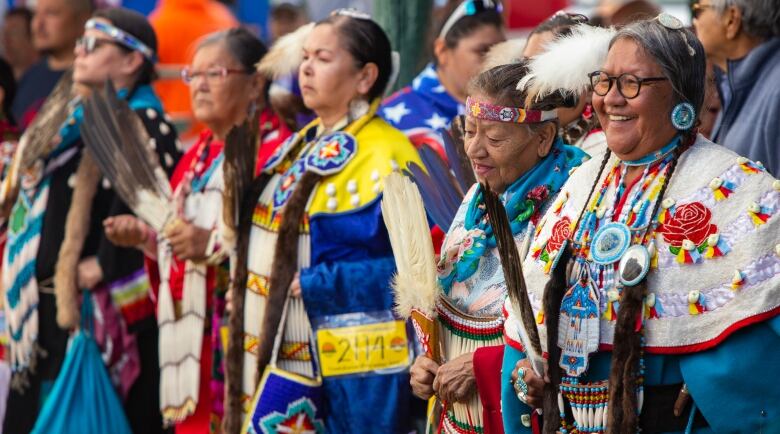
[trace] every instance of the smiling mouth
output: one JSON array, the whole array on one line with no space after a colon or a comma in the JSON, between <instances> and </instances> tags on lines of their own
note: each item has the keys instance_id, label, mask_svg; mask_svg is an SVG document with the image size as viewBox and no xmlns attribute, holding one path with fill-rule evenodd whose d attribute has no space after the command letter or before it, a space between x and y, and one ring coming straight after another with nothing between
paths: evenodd
<instances>
[{"instance_id":1,"label":"smiling mouth","mask_svg":"<svg viewBox=\"0 0 780 434\"><path fill-rule=\"evenodd\" d=\"M477 175L483 176L488 173L495 168L491 167L493 166L488 166L482 165L475 163L473 163L473 168Z\"/></svg>"},{"instance_id":2,"label":"smiling mouth","mask_svg":"<svg viewBox=\"0 0 780 434\"><path fill-rule=\"evenodd\" d=\"M613 115L609 114L608 117L610 121L627 121L632 120L636 118L636 116Z\"/></svg>"}]
</instances>

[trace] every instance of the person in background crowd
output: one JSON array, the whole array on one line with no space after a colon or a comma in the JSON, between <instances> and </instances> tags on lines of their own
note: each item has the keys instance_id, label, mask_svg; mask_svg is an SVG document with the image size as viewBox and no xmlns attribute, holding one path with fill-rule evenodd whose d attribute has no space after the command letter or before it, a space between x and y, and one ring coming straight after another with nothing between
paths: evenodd
<instances>
[{"instance_id":1,"label":"person in background crowd","mask_svg":"<svg viewBox=\"0 0 780 434\"><path fill-rule=\"evenodd\" d=\"M23 75L32 65L38 61L39 55L33 43L32 30L31 26L33 15L32 11L23 7L17 7L9 10L5 15L2 32L2 44L4 51L4 55L9 64L13 67L14 76L18 81Z\"/></svg>"},{"instance_id":2,"label":"person in background crowd","mask_svg":"<svg viewBox=\"0 0 780 434\"><path fill-rule=\"evenodd\" d=\"M717 78L712 64L708 59L707 66L707 70L705 86L705 97L702 112L699 118L700 123L698 132L708 139L713 140L713 134L714 128L721 110L721 103L718 90Z\"/></svg>"},{"instance_id":3,"label":"person in background crowd","mask_svg":"<svg viewBox=\"0 0 780 434\"><path fill-rule=\"evenodd\" d=\"M762 162L769 172L780 177L780 148L777 144L780 133L780 82L780 2L776 0L701 0L692 6L696 32L704 47L708 57L715 67L722 106L722 110L716 122L712 135L714 141L744 156Z\"/></svg>"},{"instance_id":4,"label":"person in background crowd","mask_svg":"<svg viewBox=\"0 0 780 434\"><path fill-rule=\"evenodd\" d=\"M237 27L240 24L225 4L215 0L160 0L156 8L148 17L160 38L159 62L164 72L160 73L170 78L158 81L155 85L155 90L159 94L168 113L178 121L185 120L186 128L181 128L182 139L188 142L196 138L205 126L192 119L193 114L189 90L179 79L178 70L191 60L194 47L201 38L211 33ZM175 74L164 74L166 69L175 69Z\"/></svg>"},{"instance_id":5,"label":"person in background crowd","mask_svg":"<svg viewBox=\"0 0 780 434\"><path fill-rule=\"evenodd\" d=\"M223 409L224 388L223 345L220 333L224 312L224 299L227 282L227 270L223 263L228 253L219 235L217 224L222 212L224 141L232 128L252 116L259 116L260 155L271 154L290 134L266 103L265 80L255 72L255 66L266 53L266 48L258 38L245 29L237 28L210 34L197 45L191 65L184 70L183 79L189 86L195 117L207 127L176 167L171 183L183 223L159 242L157 237L145 223L130 215L118 216L105 222L106 233L117 245L141 247L150 259L147 267L154 287L158 288L158 319L162 335L164 328L179 325L180 321L167 321L159 314L174 307L161 300L169 300L185 309L179 319L194 314L202 321L197 327L186 329L179 327L173 331L176 341L184 344L184 353L200 362L195 365L187 365L174 348L160 348L163 380L161 409L166 423L175 425L176 434L219 432ZM176 366L180 371L179 380L173 375ZM199 334L205 326L211 333ZM170 296L162 296L163 291L170 291Z\"/></svg>"},{"instance_id":6,"label":"person in background crowd","mask_svg":"<svg viewBox=\"0 0 780 434\"><path fill-rule=\"evenodd\" d=\"M466 0L459 4L443 23L433 46L434 59L411 83L386 99L378 112L388 123L404 132L416 147L428 145L445 158L442 140L437 130L441 128L447 128L456 116L464 113L464 105L469 81L480 72L485 55L492 46L505 40L503 22L499 5L492 0Z\"/></svg>"},{"instance_id":7,"label":"person in background crowd","mask_svg":"<svg viewBox=\"0 0 780 434\"><path fill-rule=\"evenodd\" d=\"M103 234L101 220L111 215L128 212L127 207L105 181L91 158L86 158L80 130L85 115L77 97L65 108L69 115L60 130L58 143L50 153L40 159L46 163L24 172L18 199L12 211L3 263L3 280L9 324L14 323L11 364L19 380L9 399L9 412L15 416L5 419L4 433L28 433L35 422L38 410L44 401L61 397L49 395L52 383L58 376L66 351L69 331L79 326L79 290L88 290L96 308L95 325L105 360L123 398L128 421L135 432L161 432L162 425L157 403L159 372L157 364L157 331L142 254L134 250L116 248ZM150 85L154 77L155 33L144 16L126 9L107 9L96 12L84 26L84 36L76 43L73 79L83 98L91 89L102 87L110 78L121 96L141 119L155 147L155 153L169 174L178 157L175 130L166 120L160 103Z\"/></svg>"},{"instance_id":8,"label":"person in background crowd","mask_svg":"<svg viewBox=\"0 0 780 434\"><path fill-rule=\"evenodd\" d=\"M595 156L606 150L606 139L600 127L598 119L593 110L590 90L577 97L578 102L574 108L558 108L561 136L566 143L579 147L591 156ZM557 13L534 29L529 36L523 52L523 57L533 57L543 53L547 45L557 38L565 37L570 35L574 26L589 21L585 15L571 14L562 11ZM562 59L560 71L566 71L565 59ZM578 47L585 50L592 49L588 47Z\"/></svg>"},{"instance_id":9,"label":"person in background crowd","mask_svg":"<svg viewBox=\"0 0 780 434\"><path fill-rule=\"evenodd\" d=\"M292 32L308 22L306 11L302 1L290 1L289 0L277 2L270 9L269 30L272 41L276 41L280 37Z\"/></svg>"},{"instance_id":10,"label":"person in background crowd","mask_svg":"<svg viewBox=\"0 0 780 434\"><path fill-rule=\"evenodd\" d=\"M52 90L66 69L70 68L75 58L74 49L77 40L82 34L84 24L93 13L92 0L38 0L32 22L33 44L43 57L40 61L30 67L19 81L17 94L12 107L12 112L20 128L24 129L32 120L43 102Z\"/></svg>"}]
</instances>

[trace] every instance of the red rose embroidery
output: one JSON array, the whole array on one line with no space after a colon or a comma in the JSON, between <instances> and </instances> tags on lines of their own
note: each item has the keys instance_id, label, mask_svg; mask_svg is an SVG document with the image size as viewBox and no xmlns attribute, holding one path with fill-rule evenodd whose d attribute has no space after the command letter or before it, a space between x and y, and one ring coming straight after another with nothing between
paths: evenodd
<instances>
[{"instance_id":1,"label":"red rose embroidery","mask_svg":"<svg viewBox=\"0 0 780 434\"><path fill-rule=\"evenodd\" d=\"M701 245L710 235L715 233L719 230L716 225L710 223L712 216L709 209L699 202L695 202L678 206L673 215L668 221L663 224L659 230L662 233L664 240L674 247L681 247L683 243L686 239L691 241L697 246Z\"/></svg>"},{"instance_id":2,"label":"red rose embroidery","mask_svg":"<svg viewBox=\"0 0 780 434\"><path fill-rule=\"evenodd\" d=\"M552 229L551 234L546 247L547 252L554 252L559 250L565 240L568 239L571 234L571 221L569 217L564 217L556 222Z\"/></svg>"}]
</instances>

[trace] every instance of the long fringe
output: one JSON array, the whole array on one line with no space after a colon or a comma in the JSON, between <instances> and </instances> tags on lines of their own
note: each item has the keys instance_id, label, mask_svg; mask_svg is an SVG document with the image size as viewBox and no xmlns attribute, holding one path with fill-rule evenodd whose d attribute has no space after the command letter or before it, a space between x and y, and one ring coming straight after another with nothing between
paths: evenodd
<instances>
[{"instance_id":1,"label":"long fringe","mask_svg":"<svg viewBox=\"0 0 780 434\"><path fill-rule=\"evenodd\" d=\"M572 254L571 249L567 247L561 255L558 266L553 271L551 277L544 290L543 301L544 315L547 332L548 374L551 383L545 385L543 400L543 432L547 434L553 434L557 432L560 426L560 411L558 407L558 390L561 378L561 370L558 362L560 358L560 349L558 345L558 331L560 310L562 299L566 291L567 276L570 272L569 267Z\"/></svg>"},{"instance_id":2,"label":"long fringe","mask_svg":"<svg viewBox=\"0 0 780 434\"><path fill-rule=\"evenodd\" d=\"M241 419L242 411L241 405L243 369L243 344L245 291L247 287L249 242L253 213L258 199L270 180L271 176L264 173L252 181L249 192L244 195L244 200L239 211L238 234L236 249L236 266L229 290L232 294L233 307L229 314L229 337L225 363L226 374L225 403L225 413L223 419L223 432L230 434L239 432L242 423Z\"/></svg>"},{"instance_id":3,"label":"long fringe","mask_svg":"<svg viewBox=\"0 0 780 434\"><path fill-rule=\"evenodd\" d=\"M301 223L310 195L322 176L312 172L306 172L301 178L295 190L284 209L278 237L274 252L273 269L270 276L268 302L259 335L257 377L259 379L269 362L271 357L275 338L281 318L284 303L288 293L288 289L297 270L299 249L298 239Z\"/></svg>"},{"instance_id":4,"label":"long fringe","mask_svg":"<svg viewBox=\"0 0 780 434\"><path fill-rule=\"evenodd\" d=\"M620 308L618 312L613 342L612 361L609 380L609 414L608 433L620 433L637 432L639 419L637 411L638 405L637 389L639 362L641 355L641 329L637 330L637 324L640 319L644 296L647 288L646 279L643 279L637 286L625 288L622 295Z\"/></svg>"},{"instance_id":5,"label":"long fringe","mask_svg":"<svg viewBox=\"0 0 780 434\"><path fill-rule=\"evenodd\" d=\"M85 150L83 154L76 173L76 182L70 207L66 218L65 235L59 253L55 269L54 283L57 309L57 324L64 329L71 329L78 325L80 318L78 298L77 277L78 266L84 243L88 235L91 223L92 202L97 190L102 173L94 162L90 153Z\"/></svg>"}]
</instances>

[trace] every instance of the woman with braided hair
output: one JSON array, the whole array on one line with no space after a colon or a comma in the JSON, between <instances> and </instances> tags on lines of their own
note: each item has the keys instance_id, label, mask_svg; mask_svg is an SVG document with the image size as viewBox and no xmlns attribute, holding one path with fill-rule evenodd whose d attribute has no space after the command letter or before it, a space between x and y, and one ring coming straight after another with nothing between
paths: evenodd
<instances>
[{"instance_id":1,"label":"woman with braided hair","mask_svg":"<svg viewBox=\"0 0 780 434\"><path fill-rule=\"evenodd\" d=\"M533 370L529 359L520 360L512 376L517 396L532 408L543 408L543 432L755 432L775 429L780 391L762 375L780 364L777 314L780 310L780 225L777 215L780 204L780 183L767 173L761 164L739 156L696 135L696 122L704 96L705 57L700 42L676 19L665 14L624 27L612 38L607 58L600 70L590 74L595 108L607 137L608 153L585 164L566 182L555 206L541 219L540 232L522 266L546 359L545 373Z\"/></svg>"}]
</instances>

